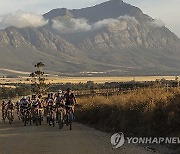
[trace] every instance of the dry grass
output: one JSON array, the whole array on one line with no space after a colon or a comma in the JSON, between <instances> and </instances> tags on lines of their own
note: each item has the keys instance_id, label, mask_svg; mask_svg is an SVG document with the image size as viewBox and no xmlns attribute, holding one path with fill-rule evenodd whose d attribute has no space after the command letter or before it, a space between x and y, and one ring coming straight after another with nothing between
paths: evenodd
<instances>
[{"instance_id":1,"label":"dry grass","mask_svg":"<svg viewBox=\"0 0 180 154\"><path fill-rule=\"evenodd\" d=\"M115 132L121 131L126 133L130 135L147 135L147 136L151 135L166 136L174 133L180 135L180 90L176 89L171 89L168 93L163 89L157 88L151 89L145 89L135 90L130 93L113 96L108 99L104 97L84 98L78 100L80 106L77 110L77 116L79 121L81 122L90 124L107 131L117 131Z\"/></svg>"},{"instance_id":2,"label":"dry grass","mask_svg":"<svg viewBox=\"0 0 180 154\"><path fill-rule=\"evenodd\" d=\"M135 79L135 81L155 81L156 79L160 79L164 78L168 80L173 80L176 78L173 76L142 76L140 77L108 77L48 77L46 81L48 83L65 83L69 82L74 83L81 83L79 82L86 83L88 81L94 81L96 83L115 82L126 82L131 81ZM30 84L30 78L26 77L22 77L24 78L0 78L0 83L23 83ZM27 80L28 78L29 80L29 81Z\"/></svg>"}]
</instances>

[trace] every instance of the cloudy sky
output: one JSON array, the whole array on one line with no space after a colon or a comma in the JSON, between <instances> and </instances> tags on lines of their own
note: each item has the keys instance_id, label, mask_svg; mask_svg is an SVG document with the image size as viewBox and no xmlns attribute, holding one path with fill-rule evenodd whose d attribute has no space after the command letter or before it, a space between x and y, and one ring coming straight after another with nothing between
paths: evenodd
<instances>
[{"instance_id":1,"label":"cloudy sky","mask_svg":"<svg viewBox=\"0 0 180 154\"><path fill-rule=\"evenodd\" d=\"M80 8L94 5L108 0L0 0L0 15L2 15L15 12L19 10L26 12L41 14L47 12L52 9L56 8L60 8L64 7L69 8ZM180 0L125 0L123 1L139 7L143 10L143 12L149 15L154 18L159 19L165 22L167 28L168 27L169 28L180 37Z\"/></svg>"}]
</instances>

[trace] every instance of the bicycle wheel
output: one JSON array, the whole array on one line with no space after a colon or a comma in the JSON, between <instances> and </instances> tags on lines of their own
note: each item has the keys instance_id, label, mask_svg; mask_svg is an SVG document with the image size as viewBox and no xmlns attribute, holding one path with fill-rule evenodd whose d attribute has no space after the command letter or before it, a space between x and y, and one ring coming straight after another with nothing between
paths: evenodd
<instances>
[{"instance_id":1,"label":"bicycle wheel","mask_svg":"<svg viewBox=\"0 0 180 154\"><path fill-rule=\"evenodd\" d=\"M39 125L41 125L42 119L42 115L40 110L39 114L38 118L39 116Z\"/></svg>"},{"instance_id":2,"label":"bicycle wheel","mask_svg":"<svg viewBox=\"0 0 180 154\"><path fill-rule=\"evenodd\" d=\"M70 130L72 130L72 125L73 119L73 115L72 111L70 111L69 116L69 120Z\"/></svg>"},{"instance_id":3,"label":"bicycle wheel","mask_svg":"<svg viewBox=\"0 0 180 154\"><path fill-rule=\"evenodd\" d=\"M27 117L25 115L24 122L24 126L26 126L27 122Z\"/></svg>"},{"instance_id":4,"label":"bicycle wheel","mask_svg":"<svg viewBox=\"0 0 180 154\"><path fill-rule=\"evenodd\" d=\"M52 114L52 124L54 128L55 126L55 116L53 112Z\"/></svg>"},{"instance_id":5,"label":"bicycle wheel","mask_svg":"<svg viewBox=\"0 0 180 154\"><path fill-rule=\"evenodd\" d=\"M9 124L12 124L12 113L10 111L8 114Z\"/></svg>"},{"instance_id":6,"label":"bicycle wheel","mask_svg":"<svg viewBox=\"0 0 180 154\"><path fill-rule=\"evenodd\" d=\"M28 119L28 115L27 110L24 114L24 126L28 125L27 124Z\"/></svg>"},{"instance_id":7,"label":"bicycle wheel","mask_svg":"<svg viewBox=\"0 0 180 154\"><path fill-rule=\"evenodd\" d=\"M58 112L58 120L59 128L62 129L63 125L63 114L61 110L59 114Z\"/></svg>"},{"instance_id":8,"label":"bicycle wheel","mask_svg":"<svg viewBox=\"0 0 180 154\"><path fill-rule=\"evenodd\" d=\"M38 126L39 120L37 111L36 110L35 116L35 120L36 126Z\"/></svg>"},{"instance_id":9,"label":"bicycle wheel","mask_svg":"<svg viewBox=\"0 0 180 154\"><path fill-rule=\"evenodd\" d=\"M6 111L3 110L2 113L2 120L5 124L5 120L7 115L6 116Z\"/></svg>"},{"instance_id":10,"label":"bicycle wheel","mask_svg":"<svg viewBox=\"0 0 180 154\"><path fill-rule=\"evenodd\" d=\"M51 126L52 116L52 114L50 112L47 117L47 119L49 126Z\"/></svg>"},{"instance_id":11,"label":"bicycle wheel","mask_svg":"<svg viewBox=\"0 0 180 154\"><path fill-rule=\"evenodd\" d=\"M32 120L31 114L30 113L29 118L30 126L32 124L31 120Z\"/></svg>"}]
</instances>

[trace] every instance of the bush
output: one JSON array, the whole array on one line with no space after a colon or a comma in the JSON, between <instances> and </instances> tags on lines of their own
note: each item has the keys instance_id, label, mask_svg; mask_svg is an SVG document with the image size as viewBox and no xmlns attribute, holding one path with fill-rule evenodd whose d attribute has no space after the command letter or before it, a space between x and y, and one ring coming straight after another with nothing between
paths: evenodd
<instances>
[{"instance_id":1,"label":"bush","mask_svg":"<svg viewBox=\"0 0 180 154\"><path fill-rule=\"evenodd\" d=\"M80 107L76 111L77 116L79 122L81 122L96 126L97 127L102 130L108 131L123 132L129 135L150 136L166 136L172 134L176 131L176 134L180 134L180 90L175 88L170 90L167 92L162 88L148 88L146 89L141 89L132 91L129 93L112 96L108 99L104 98L106 97L99 96L91 98L92 97L86 98L82 98L78 100Z\"/></svg>"}]
</instances>

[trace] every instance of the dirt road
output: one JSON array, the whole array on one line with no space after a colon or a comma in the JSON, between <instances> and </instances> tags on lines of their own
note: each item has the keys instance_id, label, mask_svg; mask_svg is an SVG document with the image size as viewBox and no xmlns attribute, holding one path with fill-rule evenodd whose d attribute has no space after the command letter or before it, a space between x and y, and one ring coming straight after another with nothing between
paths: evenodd
<instances>
[{"instance_id":1,"label":"dirt road","mask_svg":"<svg viewBox=\"0 0 180 154\"><path fill-rule=\"evenodd\" d=\"M48 126L44 121L41 126L37 126L33 125L24 127L22 122L21 122L16 119L11 126L8 123L4 124L0 121L0 154L117 154L115 153L122 154L152 154L156 153L141 147L135 145L130 145L126 144L122 147L118 149L112 149L110 142L111 135L83 125L78 123L73 123L73 130L70 131L66 125L61 131L57 126L53 128L52 126Z\"/></svg>"}]
</instances>

